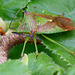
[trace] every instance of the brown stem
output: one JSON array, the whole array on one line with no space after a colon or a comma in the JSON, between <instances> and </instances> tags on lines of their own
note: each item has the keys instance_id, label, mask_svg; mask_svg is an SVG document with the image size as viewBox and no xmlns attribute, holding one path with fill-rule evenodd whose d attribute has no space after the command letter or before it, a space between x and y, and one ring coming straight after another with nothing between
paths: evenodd
<instances>
[{"instance_id":1,"label":"brown stem","mask_svg":"<svg viewBox=\"0 0 75 75\"><path fill-rule=\"evenodd\" d=\"M7 61L8 57L8 51L14 46L18 44L24 43L25 40L28 35L24 34L26 35L13 34L12 33L5 36L1 36L0 39L0 64L6 61ZM29 41L28 39L28 44L29 42L34 43L33 40L34 39L30 37ZM40 44L41 44L41 42L38 38L37 40L37 43Z\"/></svg>"}]
</instances>

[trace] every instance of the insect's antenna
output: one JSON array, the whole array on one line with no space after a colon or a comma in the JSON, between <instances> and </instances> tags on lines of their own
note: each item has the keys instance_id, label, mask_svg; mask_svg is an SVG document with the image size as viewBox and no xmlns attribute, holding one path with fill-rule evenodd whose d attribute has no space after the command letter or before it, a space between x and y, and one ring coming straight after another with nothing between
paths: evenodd
<instances>
[{"instance_id":1,"label":"insect's antenna","mask_svg":"<svg viewBox=\"0 0 75 75\"><path fill-rule=\"evenodd\" d=\"M10 23L9 28L14 29L16 28L12 27L11 26L11 25L15 17L21 10L25 8L24 6L23 8L19 9L17 13L15 14Z\"/></svg>"}]
</instances>

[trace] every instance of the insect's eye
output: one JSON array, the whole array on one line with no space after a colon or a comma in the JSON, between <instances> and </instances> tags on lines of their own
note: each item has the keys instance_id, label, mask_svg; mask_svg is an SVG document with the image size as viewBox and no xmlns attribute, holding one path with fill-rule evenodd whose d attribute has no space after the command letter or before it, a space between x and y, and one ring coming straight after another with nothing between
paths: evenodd
<instances>
[{"instance_id":1,"label":"insect's eye","mask_svg":"<svg viewBox=\"0 0 75 75\"><path fill-rule=\"evenodd\" d=\"M27 11L24 12L27 14Z\"/></svg>"},{"instance_id":2,"label":"insect's eye","mask_svg":"<svg viewBox=\"0 0 75 75\"><path fill-rule=\"evenodd\" d=\"M31 34L33 34L33 31L31 31Z\"/></svg>"}]
</instances>

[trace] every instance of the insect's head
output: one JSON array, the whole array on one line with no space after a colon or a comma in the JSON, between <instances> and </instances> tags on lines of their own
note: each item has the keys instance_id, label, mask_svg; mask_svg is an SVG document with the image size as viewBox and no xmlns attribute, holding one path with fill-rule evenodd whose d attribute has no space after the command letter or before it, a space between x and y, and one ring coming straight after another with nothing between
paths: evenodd
<instances>
[{"instance_id":1,"label":"insect's head","mask_svg":"<svg viewBox=\"0 0 75 75\"><path fill-rule=\"evenodd\" d=\"M29 32L31 33L29 34L34 34L36 32L33 30Z\"/></svg>"},{"instance_id":2,"label":"insect's head","mask_svg":"<svg viewBox=\"0 0 75 75\"><path fill-rule=\"evenodd\" d=\"M29 14L29 12L25 10L24 14L27 15Z\"/></svg>"}]
</instances>

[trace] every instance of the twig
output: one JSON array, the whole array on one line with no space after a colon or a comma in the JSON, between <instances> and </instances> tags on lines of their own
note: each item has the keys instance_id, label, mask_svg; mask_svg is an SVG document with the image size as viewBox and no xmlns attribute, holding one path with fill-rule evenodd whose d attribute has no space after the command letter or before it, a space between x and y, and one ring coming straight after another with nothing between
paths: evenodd
<instances>
[{"instance_id":1,"label":"twig","mask_svg":"<svg viewBox=\"0 0 75 75\"><path fill-rule=\"evenodd\" d=\"M24 43L25 40L28 35L24 34L26 35L13 34L12 33L5 36L1 36L0 39L0 64L6 61L7 61L8 57L8 51L14 46L18 44ZM29 42L34 43L33 40L34 39L30 37L29 41L28 39L28 44ZM41 42L38 38L37 40L37 43L40 44L41 44Z\"/></svg>"}]
</instances>

